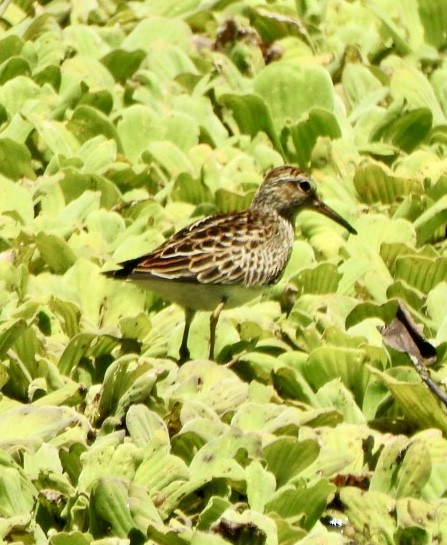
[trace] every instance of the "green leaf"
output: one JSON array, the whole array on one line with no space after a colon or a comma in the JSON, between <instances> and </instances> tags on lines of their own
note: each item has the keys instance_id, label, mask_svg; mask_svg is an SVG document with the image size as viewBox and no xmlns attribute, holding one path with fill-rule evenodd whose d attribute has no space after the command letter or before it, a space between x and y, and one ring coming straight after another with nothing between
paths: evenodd
<instances>
[{"instance_id":1,"label":"green leaf","mask_svg":"<svg viewBox=\"0 0 447 545\"><path fill-rule=\"evenodd\" d=\"M122 419L131 405L135 403L143 403L148 401L160 372L153 369L152 365L148 361L136 359L135 355L127 355L115 360L113 364L109 366L105 374L101 393L101 397L98 406L98 416L101 422L106 416L113 415L118 419Z\"/></svg>"},{"instance_id":2,"label":"green leaf","mask_svg":"<svg viewBox=\"0 0 447 545\"><path fill-rule=\"evenodd\" d=\"M414 226L416 230L419 245L423 244L436 238L439 228L447 226L447 195L444 195L421 214L414 222Z\"/></svg>"},{"instance_id":3,"label":"green leaf","mask_svg":"<svg viewBox=\"0 0 447 545\"><path fill-rule=\"evenodd\" d=\"M418 181L409 179L399 178L393 175L380 165L375 163L371 163L357 169L354 176L354 184L356 189L364 202L369 203L380 202L390 204L395 202L405 194L414 193L422 194L423 190L422 184Z\"/></svg>"},{"instance_id":4,"label":"green leaf","mask_svg":"<svg viewBox=\"0 0 447 545\"><path fill-rule=\"evenodd\" d=\"M70 532L64 531L53 534L49 540L49 545L89 545L90 541L84 534L78 531L72 531Z\"/></svg>"},{"instance_id":5,"label":"green leaf","mask_svg":"<svg viewBox=\"0 0 447 545\"><path fill-rule=\"evenodd\" d=\"M109 169L111 164L116 160L117 148L114 140L107 139L102 135L98 135L85 142L81 147L79 151L79 156L82 160L84 162L83 171L89 173L101 173L104 171Z\"/></svg>"},{"instance_id":6,"label":"green leaf","mask_svg":"<svg viewBox=\"0 0 447 545\"><path fill-rule=\"evenodd\" d=\"M198 10L201 14L201 4L199 0L184 0L181 4L174 0L153 0L149 8L151 16L156 15L165 16L173 18L181 16L186 19L187 15L193 15Z\"/></svg>"},{"instance_id":7,"label":"green leaf","mask_svg":"<svg viewBox=\"0 0 447 545\"><path fill-rule=\"evenodd\" d=\"M26 39L35 42L42 36L53 32L57 32L59 28L58 24L55 18L48 13L41 13L34 18L31 23L27 28L25 34L24 33Z\"/></svg>"},{"instance_id":8,"label":"green leaf","mask_svg":"<svg viewBox=\"0 0 447 545\"><path fill-rule=\"evenodd\" d=\"M160 43L166 43L178 46L182 49L188 51L191 41L191 31L188 25L180 19L151 16L153 17L141 20L134 28L122 43L122 48L129 51L134 51L139 49L152 54Z\"/></svg>"},{"instance_id":9,"label":"green leaf","mask_svg":"<svg viewBox=\"0 0 447 545\"><path fill-rule=\"evenodd\" d=\"M370 107L374 105L381 93L380 92L383 88L381 83L375 76L370 67L351 62L346 64L343 69L342 78L343 87L349 101L353 107L360 109L368 105Z\"/></svg>"},{"instance_id":10,"label":"green leaf","mask_svg":"<svg viewBox=\"0 0 447 545\"><path fill-rule=\"evenodd\" d=\"M391 299L399 299L405 302L409 305L416 311L420 312L423 306L424 302L424 295L420 292L408 286L406 282L398 280L389 286L387 290L387 296Z\"/></svg>"},{"instance_id":11,"label":"green leaf","mask_svg":"<svg viewBox=\"0 0 447 545\"><path fill-rule=\"evenodd\" d=\"M436 258L430 258L422 256L404 256L396 259L395 265L396 269L395 276L396 280L401 280L423 293L427 293L439 283L445 280L447 273L447 258L442 257Z\"/></svg>"},{"instance_id":12,"label":"green leaf","mask_svg":"<svg viewBox=\"0 0 447 545\"><path fill-rule=\"evenodd\" d=\"M395 316L398 308L398 301L393 300L381 305L373 303L361 303L357 304L347 317L346 320L346 328L349 329L359 323L370 318L378 318L387 324L390 323Z\"/></svg>"},{"instance_id":13,"label":"green leaf","mask_svg":"<svg viewBox=\"0 0 447 545\"><path fill-rule=\"evenodd\" d=\"M88 8L87 4L83 3L77 5L72 13L73 17L71 24L64 27L64 35L66 39L66 43L71 47L78 51L81 57L89 59L98 59L109 51L110 47L106 42L106 37L101 35L94 26L90 26L75 20L80 13L75 9L79 6L81 8L79 11L85 10L84 14L85 20L88 18ZM124 33L118 33L122 40L123 34Z\"/></svg>"},{"instance_id":14,"label":"green leaf","mask_svg":"<svg viewBox=\"0 0 447 545\"><path fill-rule=\"evenodd\" d=\"M303 116L313 108L317 108L331 112L334 107L334 93L331 80L327 72L318 66L301 69L295 65L284 62L278 62L266 66L257 76L254 88L256 93L262 98L271 114L275 128L278 133L286 126L293 124L301 120Z\"/></svg>"},{"instance_id":15,"label":"green leaf","mask_svg":"<svg viewBox=\"0 0 447 545\"><path fill-rule=\"evenodd\" d=\"M269 471L275 475L278 489L296 477L313 462L315 461L318 456L320 449L317 443L312 440L298 441L292 437L288 438L284 437L276 440L266 445L263 452Z\"/></svg>"},{"instance_id":16,"label":"green leaf","mask_svg":"<svg viewBox=\"0 0 447 545\"><path fill-rule=\"evenodd\" d=\"M195 396L195 400L203 402L219 414L224 414L229 411L234 411L242 402L246 401L248 393L247 384L240 380L234 372L213 362L205 360L187 362L183 364L178 373L178 379L179 386L184 382L196 381L201 387L193 387L193 391ZM177 399L181 399L182 388L178 388ZM191 395L188 392L187 399Z\"/></svg>"},{"instance_id":17,"label":"green leaf","mask_svg":"<svg viewBox=\"0 0 447 545\"><path fill-rule=\"evenodd\" d=\"M421 497L429 501L443 497L447 488L447 481L445 471L446 462L443 456L446 445L445 440L442 435L441 431L433 432L433 428L419 432L413 436L415 441L422 442L429 452L431 467L431 473L429 479L422 492Z\"/></svg>"},{"instance_id":18,"label":"green leaf","mask_svg":"<svg viewBox=\"0 0 447 545\"><path fill-rule=\"evenodd\" d=\"M221 94L218 98L220 104L231 111L238 126L240 131L244 134L248 134L253 137L257 134L262 131L268 135L277 151L282 152L282 147L278 135L279 134L275 129L270 111L263 98L254 94Z\"/></svg>"},{"instance_id":19,"label":"green leaf","mask_svg":"<svg viewBox=\"0 0 447 545\"><path fill-rule=\"evenodd\" d=\"M247 481L247 497L250 508L263 513L265 506L276 489L276 481L272 473L266 470L258 460L254 460L246 469Z\"/></svg>"},{"instance_id":20,"label":"green leaf","mask_svg":"<svg viewBox=\"0 0 447 545\"><path fill-rule=\"evenodd\" d=\"M196 121L192 116L177 112L167 116L160 120L165 129L166 139L173 142L179 146L179 148L186 152L199 143L199 127Z\"/></svg>"},{"instance_id":21,"label":"green leaf","mask_svg":"<svg viewBox=\"0 0 447 545\"><path fill-rule=\"evenodd\" d=\"M22 319L19 319L12 322L13 323L8 322L1 324L0 329L0 357L3 358L8 350L14 343L19 336L29 327L26 321Z\"/></svg>"},{"instance_id":22,"label":"green leaf","mask_svg":"<svg viewBox=\"0 0 447 545\"><path fill-rule=\"evenodd\" d=\"M335 486L323 480L319 480L315 485L306 487L301 485L294 489L290 487L284 487L276 492L266 506L266 512L275 512L285 519L289 519L296 524L298 524L308 530L312 528L316 522L321 516L326 508L329 499L333 494L335 490Z\"/></svg>"},{"instance_id":23,"label":"green leaf","mask_svg":"<svg viewBox=\"0 0 447 545\"><path fill-rule=\"evenodd\" d=\"M90 106L102 112L108 116L112 110L113 106L113 101L114 99L112 95L108 90L101 89L96 91L84 93L79 100L79 104L85 104Z\"/></svg>"},{"instance_id":24,"label":"green leaf","mask_svg":"<svg viewBox=\"0 0 447 545\"><path fill-rule=\"evenodd\" d=\"M186 496L188 492L179 488L185 485L189 487L189 480L190 476L187 465L179 458L170 454L153 440L146 448L146 457L139 465L136 471L134 482L144 487L151 495L157 494L162 500L158 507L161 515L164 519L178 504L179 498ZM196 481L190 492L198 485Z\"/></svg>"},{"instance_id":25,"label":"green leaf","mask_svg":"<svg viewBox=\"0 0 447 545\"><path fill-rule=\"evenodd\" d=\"M290 398L307 403L314 407L318 405L317 399L312 389L302 375L295 369L296 355L293 354L293 368L281 367L274 371L272 377L275 386L281 393L282 397Z\"/></svg>"},{"instance_id":26,"label":"green leaf","mask_svg":"<svg viewBox=\"0 0 447 545\"><path fill-rule=\"evenodd\" d=\"M171 195L174 201L186 202L197 205L207 202L212 202L212 193L206 185L201 179L197 180L189 173L182 173L177 178L174 184Z\"/></svg>"},{"instance_id":27,"label":"green leaf","mask_svg":"<svg viewBox=\"0 0 447 545\"><path fill-rule=\"evenodd\" d=\"M376 370L370 369L373 374L386 386L398 403L409 422L420 429L437 427L446 433L447 427L447 416L440 406L437 399L428 389L426 385L421 383L419 375L415 371L412 373L414 380L410 382L396 379L390 374Z\"/></svg>"},{"instance_id":28,"label":"green leaf","mask_svg":"<svg viewBox=\"0 0 447 545\"><path fill-rule=\"evenodd\" d=\"M156 45L157 55L151 55L148 60L149 68L163 81L170 81L184 74L197 74L197 70L195 65L185 51L181 47L173 45L160 43Z\"/></svg>"},{"instance_id":29,"label":"green leaf","mask_svg":"<svg viewBox=\"0 0 447 545\"><path fill-rule=\"evenodd\" d=\"M78 489L83 493L90 492L92 488L99 479L111 477L113 479L118 479L128 483L133 481L142 460L141 450L131 443L123 443L124 434L119 432L113 432L98 437L96 441L80 454L81 469L78 480Z\"/></svg>"},{"instance_id":30,"label":"green leaf","mask_svg":"<svg viewBox=\"0 0 447 545\"><path fill-rule=\"evenodd\" d=\"M426 108L432 112L434 125L446 124L446 118L441 108L431 85L422 72L410 66L403 66L394 72L390 85L391 93L396 100L405 99L411 108Z\"/></svg>"},{"instance_id":31,"label":"green leaf","mask_svg":"<svg viewBox=\"0 0 447 545\"><path fill-rule=\"evenodd\" d=\"M129 503L130 513L136 527L146 536L148 526L152 523L163 524L162 520L156 508L147 491L141 486L131 483L129 489Z\"/></svg>"},{"instance_id":32,"label":"green leaf","mask_svg":"<svg viewBox=\"0 0 447 545\"><path fill-rule=\"evenodd\" d=\"M338 410L343 416L343 420L348 423L364 423L366 419L358 405L357 405L351 392L341 383L340 379L335 379L332 381L327 383L318 390L317 394L317 398L323 407L334 408Z\"/></svg>"},{"instance_id":33,"label":"green leaf","mask_svg":"<svg viewBox=\"0 0 447 545\"><path fill-rule=\"evenodd\" d=\"M67 168L63 170L63 177L60 182L60 186L66 199L72 206L68 205L61 215L68 219L76 216L80 219L88 216L92 209L100 206L109 209L122 201L121 195L116 185L103 176L95 174L84 174L72 168ZM79 214L74 212L79 208ZM91 205L86 206L89 200Z\"/></svg>"},{"instance_id":34,"label":"green leaf","mask_svg":"<svg viewBox=\"0 0 447 545\"><path fill-rule=\"evenodd\" d=\"M336 118L331 112L317 108L313 108L305 115L303 119L290 127L290 131L295 149L296 159L299 165L304 168L308 167L312 152L319 137L326 136L335 139L341 137L341 130Z\"/></svg>"},{"instance_id":35,"label":"green leaf","mask_svg":"<svg viewBox=\"0 0 447 545\"><path fill-rule=\"evenodd\" d=\"M189 545L191 542L191 530L188 530L183 527L181 531L178 529L171 529L165 525L149 525L147 532L148 535L151 540L168 545ZM217 544L214 540L214 536L210 539L208 533L206 538L210 541L210 545L225 545L218 539ZM203 543L198 545L204 545Z\"/></svg>"},{"instance_id":36,"label":"green leaf","mask_svg":"<svg viewBox=\"0 0 447 545\"><path fill-rule=\"evenodd\" d=\"M62 300L54 296L49 302L49 306L53 312L57 315L62 329L69 338L73 337L79 332L80 310L78 306L72 302Z\"/></svg>"},{"instance_id":37,"label":"green leaf","mask_svg":"<svg viewBox=\"0 0 447 545\"><path fill-rule=\"evenodd\" d=\"M85 387L75 383L70 383L61 387L56 390L38 398L36 401L32 401L34 406L43 406L47 405L54 406L59 406L76 407L85 400Z\"/></svg>"},{"instance_id":38,"label":"green leaf","mask_svg":"<svg viewBox=\"0 0 447 545\"><path fill-rule=\"evenodd\" d=\"M366 528L368 528L368 532L372 533L377 544L390 545L394 543L393 535L395 531L394 519L392 515L395 505L395 501L389 496L383 493L371 491L372 492L366 492L354 487L344 487L340 492L340 497L344 510L356 532L356 535L363 536Z\"/></svg>"},{"instance_id":39,"label":"green leaf","mask_svg":"<svg viewBox=\"0 0 447 545\"><path fill-rule=\"evenodd\" d=\"M67 157L71 157L75 156L80 146L78 141L72 133L68 129L65 124L58 121L44 119L42 115L36 114L30 114L25 117L35 128L39 135L41 146L50 152L55 155L63 155Z\"/></svg>"},{"instance_id":40,"label":"green leaf","mask_svg":"<svg viewBox=\"0 0 447 545\"><path fill-rule=\"evenodd\" d=\"M166 140L162 140L148 143L147 151L143 153L143 158L145 162L156 162L167 173L169 177L175 177L184 172L188 172L192 173L194 169L192 164L188 157L184 154L178 146L171 142Z\"/></svg>"},{"instance_id":41,"label":"green leaf","mask_svg":"<svg viewBox=\"0 0 447 545\"><path fill-rule=\"evenodd\" d=\"M34 503L33 497L37 492L35 488L25 476L23 471L6 453L2 452L0 459L0 502L2 514L2 518L6 518L21 515L29 515Z\"/></svg>"},{"instance_id":42,"label":"green leaf","mask_svg":"<svg viewBox=\"0 0 447 545\"><path fill-rule=\"evenodd\" d=\"M61 82L61 71L59 66L50 65L45 67L39 72L33 74L33 79L41 88L46 84L51 85L55 91L59 90Z\"/></svg>"},{"instance_id":43,"label":"green leaf","mask_svg":"<svg viewBox=\"0 0 447 545\"><path fill-rule=\"evenodd\" d=\"M260 4L254 9L248 6L246 10L249 14L251 23L261 35L263 41L270 43L285 37L292 36L303 38L307 41L310 40L300 18L294 9L288 9L283 6L277 10L277 7L271 9L268 5Z\"/></svg>"},{"instance_id":44,"label":"green leaf","mask_svg":"<svg viewBox=\"0 0 447 545\"><path fill-rule=\"evenodd\" d=\"M137 446L143 447L156 435L159 440L165 434L166 444L169 445L169 435L167 427L161 418L155 413L149 410L145 405L139 404L132 404L126 414L126 426L130 435Z\"/></svg>"},{"instance_id":45,"label":"green leaf","mask_svg":"<svg viewBox=\"0 0 447 545\"><path fill-rule=\"evenodd\" d=\"M48 95L48 90L42 91L39 86L30 79L24 76L18 76L13 79L5 83L0 89L0 102L10 116L12 116L21 111L22 107L30 100L42 98Z\"/></svg>"},{"instance_id":46,"label":"green leaf","mask_svg":"<svg viewBox=\"0 0 447 545\"><path fill-rule=\"evenodd\" d=\"M384 132L382 137L385 141L389 141L395 146L408 153L412 151L427 138L431 130L433 117L431 110L427 108L419 108L405 113L388 126Z\"/></svg>"},{"instance_id":47,"label":"green leaf","mask_svg":"<svg viewBox=\"0 0 447 545\"><path fill-rule=\"evenodd\" d=\"M116 80L122 84L132 77L146 56L146 52L140 49L132 51L127 51L120 49L115 49L103 57L101 61L113 75Z\"/></svg>"},{"instance_id":48,"label":"green leaf","mask_svg":"<svg viewBox=\"0 0 447 545\"><path fill-rule=\"evenodd\" d=\"M81 429L85 438L90 429L90 425L85 417L76 412L74 409L68 407L34 406L22 406L0 413L0 442L4 449L8 446L32 444L34 442L38 444L56 437L66 431L67 427L77 426Z\"/></svg>"},{"instance_id":49,"label":"green leaf","mask_svg":"<svg viewBox=\"0 0 447 545\"><path fill-rule=\"evenodd\" d=\"M138 162L141 156L142 152L146 150L150 141L161 139L164 134L164 129L158 116L153 113L149 107L138 104L134 104L125 109L117 125L118 133L122 142L125 154L133 162Z\"/></svg>"},{"instance_id":50,"label":"green leaf","mask_svg":"<svg viewBox=\"0 0 447 545\"><path fill-rule=\"evenodd\" d=\"M28 62L24 58L20 57L13 57L3 63L0 67L0 83L3 84L10 80L21 75L29 76L31 72L31 68Z\"/></svg>"},{"instance_id":51,"label":"green leaf","mask_svg":"<svg viewBox=\"0 0 447 545\"><path fill-rule=\"evenodd\" d=\"M98 357L109 353L117 346L121 344L121 340L111 335L96 335L88 333L79 333L71 339L62 354L58 365L60 372L65 375L69 376L77 373L77 368L81 361L86 356Z\"/></svg>"},{"instance_id":52,"label":"green leaf","mask_svg":"<svg viewBox=\"0 0 447 545\"><path fill-rule=\"evenodd\" d=\"M209 140L216 146L224 142L228 136L228 132L221 119L216 113L214 109L214 105L207 96L202 96L181 94L173 98L173 105L176 112L181 112L191 117L199 126Z\"/></svg>"},{"instance_id":53,"label":"green leaf","mask_svg":"<svg viewBox=\"0 0 447 545\"><path fill-rule=\"evenodd\" d=\"M397 437L386 445L382 451L376 466L373 477L370 484L370 491L375 491L387 493L397 498L412 497L419 497L422 489L426 485L431 473L431 461L429 451L422 441L417 441L410 443L402 437Z\"/></svg>"},{"instance_id":54,"label":"green leaf","mask_svg":"<svg viewBox=\"0 0 447 545\"><path fill-rule=\"evenodd\" d=\"M231 505L229 501L223 498L217 497L212 497L201 513L196 527L200 530L209 530L213 523L220 519L222 515Z\"/></svg>"},{"instance_id":55,"label":"green leaf","mask_svg":"<svg viewBox=\"0 0 447 545\"><path fill-rule=\"evenodd\" d=\"M396 539L397 539L401 542L426 543L428 544L430 541L430 533L428 529L415 526L411 526L413 527L399 528L395 535ZM420 518L418 516L418 520L414 522L419 523ZM410 509L414 509L413 505Z\"/></svg>"},{"instance_id":56,"label":"green leaf","mask_svg":"<svg viewBox=\"0 0 447 545\"><path fill-rule=\"evenodd\" d=\"M9 180L0 175L0 214L17 213L17 217L25 224L31 222L34 216L33 202L30 193L20 185Z\"/></svg>"},{"instance_id":57,"label":"green leaf","mask_svg":"<svg viewBox=\"0 0 447 545\"><path fill-rule=\"evenodd\" d=\"M124 539L135 526L134 522L129 512L129 489L127 484L121 480L107 477L98 480L93 487L91 494L90 515L90 531L96 537L102 537L111 528L114 534Z\"/></svg>"},{"instance_id":58,"label":"green leaf","mask_svg":"<svg viewBox=\"0 0 447 545\"><path fill-rule=\"evenodd\" d=\"M22 177L26 177L31 179L35 179L35 175L31 163L31 155L26 147L22 144L17 143L12 140L2 138L4 139L0 139L0 173L13 180L17 180Z\"/></svg>"},{"instance_id":59,"label":"green leaf","mask_svg":"<svg viewBox=\"0 0 447 545\"><path fill-rule=\"evenodd\" d=\"M66 241L56 235L41 233L36 236L36 244L42 258L52 271L58 274L60 274L68 270L74 263L77 257Z\"/></svg>"},{"instance_id":60,"label":"green leaf","mask_svg":"<svg viewBox=\"0 0 447 545\"><path fill-rule=\"evenodd\" d=\"M370 377L370 372L367 366L368 356L362 349L349 349L331 346L320 346L312 351L306 363L302 368L302 372L305 377L314 388L318 389L325 384L339 377L343 383L345 387L353 392L356 402L360 407L364 393Z\"/></svg>"},{"instance_id":61,"label":"green leaf","mask_svg":"<svg viewBox=\"0 0 447 545\"><path fill-rule=\"evenodd\" d=\"M118 151L122 152L122 145L117 131L115 127L110 121L106 115L89 105L84 104L77 107L73 113L71 119L67 124L67 128L75 135L79 142L84 143L95 136L102 135L107 139L113 139L117 146Z\"/></svg>"},{"instance_id":62,"label":"green leaf","mask_svg":"<svg viewBox=\"0 0 447 545\"><path fill-rule=\"evenodd\" d=\"M337 270L337 267L328 263L322 263L312 269L304 269L293 279L301 293L308 293L323 294L336 292L340 280L342 276Z\"/></svg>"},{"instance_id":63,"label":"green leaf","mask_svg":"<svg viewBox=\"0 0 447 545\"><path fill-rule=\"evenodd\" d=\"M21 51L23 46L23 42L21 38L14 34L4 37L0 42L0 63L2 63L6 60L14 56L19 55Z\"/></svg>"},{"instance_id":64,"label":"green leaf","mask_svg":"<svg viewBox=\"0 0 447 545\"><path fill-rule=\"evenodd\" d=\"M447 36L447 7L443 0L426 0L417 4L421 22L424 27L426 41L438 49L442 49L446 45L447 41L446 34Z\"/></svg>"},{"instance_id":65,"label":"green leaf","mask_svg":"<svg viewBox=\"0 0 447 545\"><path fill-rule=\"evenodd\" d=\"M92 93L101 90L110 90L114 88L115 82L113 76L99 60L87 55L76 55L64 61L62 65L62 79L60 92L63 98L66 94L73 93L75 89L78 93L83 82ZM98 40L98 36L95 32L95 45L100 53L103 46L102 40Z\"/></svg>"},{"instance_id":66,"label":"green leaf","mask_svg":"<svg viewBox=\"0 0 447 545\"><path fill-rule=\"evenodd\" d=\"M365 0L364 4L372 13L378 17L394 42L397 49L401 55L406 55L411 53L412 49L402 29L395 24L387 12L382 6L371 0Z\"/></svg>"}]
</instances>

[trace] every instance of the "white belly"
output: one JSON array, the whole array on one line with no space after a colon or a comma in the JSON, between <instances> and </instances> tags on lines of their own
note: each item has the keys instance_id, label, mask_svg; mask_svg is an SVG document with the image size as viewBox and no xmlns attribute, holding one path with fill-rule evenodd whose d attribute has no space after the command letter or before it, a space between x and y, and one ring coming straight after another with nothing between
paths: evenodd
<instances>
[{"instance_id":1,"label":"white belly","mask_svg":"<svg viewBox=\"0 0 447 545\"><path fill-rule=\"evenodd\" d=\"M186 308L193 310L213 311L218 304L224 300L226 301L225 308L231 308L239 306L259 296L269 288L267 287L252 287L248 288L240 285L206 284L201 284L151 278L141 279L133 278L131 281L142 288L147 289L161 296L162 298Z\"/></svg>"}]
</instances>

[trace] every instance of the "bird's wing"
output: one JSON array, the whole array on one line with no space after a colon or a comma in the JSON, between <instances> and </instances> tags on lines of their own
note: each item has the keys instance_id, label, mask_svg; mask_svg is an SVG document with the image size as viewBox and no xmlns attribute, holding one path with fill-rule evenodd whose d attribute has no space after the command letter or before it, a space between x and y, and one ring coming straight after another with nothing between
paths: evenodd
<instances>
[{"instance_id":1,"label":"bird's wing","mask_svg":"<svg viewBox=\"0 0 447 545\"><path fill-rule=\"evenodd\" d=\"M268 218L269 213L249 209L245 211L214 216L200 220L181 230L152 252L141 257L121 264L123 268L122 274L116 276L138 279L152 277L204 283L257 285L267 283L265 277L265 266L263 269L263 248L267 240L275 235L276 223Z\"/></svg>"}]
</instances>

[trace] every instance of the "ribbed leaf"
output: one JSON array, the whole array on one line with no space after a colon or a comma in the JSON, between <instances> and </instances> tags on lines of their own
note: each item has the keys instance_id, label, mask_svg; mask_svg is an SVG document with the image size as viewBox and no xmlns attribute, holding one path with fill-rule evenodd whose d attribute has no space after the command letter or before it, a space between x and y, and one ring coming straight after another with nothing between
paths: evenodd
<instances>
[{"instance_id":1,"label":"ribbed leaf","mask_svg":"<svg viewBox=\"0 0 447 545\"><path fill-rule=\"evenodd\" d=\"M445 433L447 429L447 416L442 409L434 395L428 390L427 386L421 383L419 376L414 372L414 381L410 382L399 380L386 373L371 369L371 373L378 377L381 382L386 386L396 400L399 406L409 421L415 426L422 429L436 427L440 429Z\"/></svg>"},{"instance_id":2,"label":"ribbed leaf","mask_svg":"<svg viewBox=\"0 0 447 545\"><path fill-rule=\"evenodd\" d=\"M293 479L317 458L320 450L316 442L310 440L299 442L292 438L281 438L266 445L263 452L266 459L268 470L275 475L278 489Z\"/></svg>"},{"instance_id":3,"label":"ribbed leaf","mask_svg":"<svg viewBox=\"0 0 447 545\"><path fill-rule=\"evenodd\" d=\"M380 202L390 204L396 201L397 198L401 198L403 194L408 194L413 192L422 193L423 188L420 182L396 177L390 174L379 164L370 164L360 168L356 172L354 178L354 184L359 194L364 202L369 203Z\"/></svg>"}]
</instances>

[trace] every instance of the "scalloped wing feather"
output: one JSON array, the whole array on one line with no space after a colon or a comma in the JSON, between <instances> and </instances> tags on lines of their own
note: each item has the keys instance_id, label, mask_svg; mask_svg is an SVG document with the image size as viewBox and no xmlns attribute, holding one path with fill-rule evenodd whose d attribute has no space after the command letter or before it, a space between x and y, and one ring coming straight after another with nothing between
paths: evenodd
<instances>
[{"instance_id":1,"label":"scalloped wing feather","mask_svg":"<svg viewBox=\"0 0 447 545\"><path fill-rule=\"evenodd\" d=\"M181 230L152 252L138 259L127 263L132 265L132 270L127 274L127 278L137 277L141 279L143 275L174 280L190 281L207 284L242 284L246 286L263 285L273 283L281 273L289 257L293 240L293 227L272 211L250 209L245 211L220 215L200 220ZM286 239L282 251L272 253L271 241L278 237L283 238L286 234Z\"/></svg>"}]
</instances>

